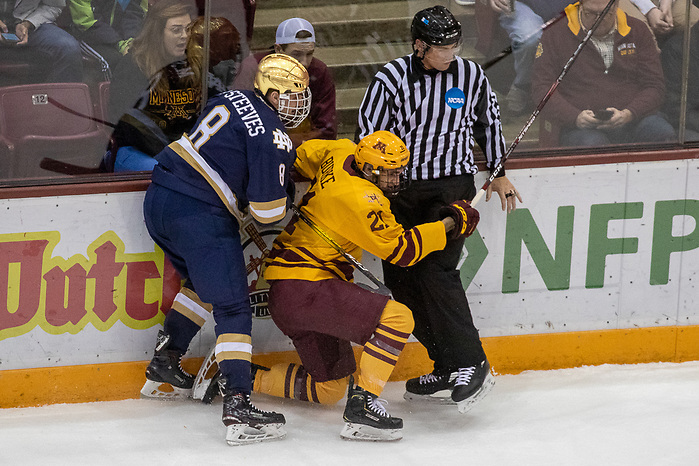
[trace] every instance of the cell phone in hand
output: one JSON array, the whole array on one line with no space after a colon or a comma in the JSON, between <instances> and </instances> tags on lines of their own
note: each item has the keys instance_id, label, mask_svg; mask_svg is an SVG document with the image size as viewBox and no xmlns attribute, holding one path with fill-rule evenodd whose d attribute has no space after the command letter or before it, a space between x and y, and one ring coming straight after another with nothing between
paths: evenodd
<instances>
[{"instance_id":1,"label":"cell phone in hand","mask_svg":"<svg viewBox=\"0 0 699 466\"><path fill-rule=\"evenodd\" d=\"M596 109L598 110L594 110L594 117L599 120L603 121L607 121L608 120L612 117L613 113L612 111L605 109Z\"/></svg>"},{"instance_id":2,"label":"cell phone in hand","mask_svg":"<svg viewBox=\"0 0 699 466\"><path fill-rule=\"evenodd\" d=\"M11 42L19 42L20 40L16 34L10 33L1 33L2 38L6 41Z\"/></svg>"}]
</instances>

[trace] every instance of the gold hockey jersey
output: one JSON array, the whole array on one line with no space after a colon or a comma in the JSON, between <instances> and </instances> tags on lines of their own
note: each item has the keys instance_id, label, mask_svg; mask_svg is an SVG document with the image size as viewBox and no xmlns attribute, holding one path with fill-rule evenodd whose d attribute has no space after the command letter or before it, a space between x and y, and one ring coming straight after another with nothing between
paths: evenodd
<instances>
[{"instance_id":1,"label":"gold hockey jersey","mask_svg":"<svg viewBox=\"0 0 699 466\"><path fill-rule=\"evenodd\" d=\"M445 227L441 221L419 225L409 230L404 230L391 213L389 201L378 187L358 174L351 166L354 159L355 144L346 139L336 141L322 140L308 140L297 149L296 169L303 176L312 180L311 187L299 207L314 223L346 251L360 261L362 249L400 266L412 266L431 252L443 249L446 244ZM303 221L295 216L274 242L272 251L266 260L265 280L296 279L315 281L336 278L351 281L353 277L353 265Z\"/></svg>"}]
</instances>

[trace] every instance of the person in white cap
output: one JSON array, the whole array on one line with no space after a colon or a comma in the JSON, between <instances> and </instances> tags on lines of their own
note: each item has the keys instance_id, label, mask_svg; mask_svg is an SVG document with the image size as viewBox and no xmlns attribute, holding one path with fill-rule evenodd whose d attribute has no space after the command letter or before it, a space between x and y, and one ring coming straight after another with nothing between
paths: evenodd
<instances>
[{"instance_id":1,"label":"person in white cap","mask_svg":"<svg viewBox=\"0 0 699 466\"><path fill-rule=\"evenodd\" d=\"M275 44L270 50L256 53L249 56L242 62L241 69L232 86L236 89L252 89L255 75L258 64L262 58L271 53L282 53L293 57L306 67L310 77L310 89L312 96L311 108L309 117L298 127L288 132L293 142L295 148L308 139L336 139L337 135L336 102L336 94L334 81L327 66L320 60L314 57L316 37L314 29L310 22L301 18L290 18L280 23L277 28Z\"/></svg>"}]
</instances>

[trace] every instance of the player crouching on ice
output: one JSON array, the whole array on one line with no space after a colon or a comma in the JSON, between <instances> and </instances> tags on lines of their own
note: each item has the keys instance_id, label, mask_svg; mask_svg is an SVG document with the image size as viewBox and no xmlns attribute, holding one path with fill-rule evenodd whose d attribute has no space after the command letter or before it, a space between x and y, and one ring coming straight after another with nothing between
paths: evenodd
<instances>
[{"instance_id":1,"label":"player crouching on ice","mask_svg":"<svg viewBox=\"0 0 699 466\"><path fill-rule=\"evenodd\" d=\"M361 440L396 440L402 438L403 420L390 415L379 397L414 326L410 309L384 295L375 293L353 283L353 266L350 260L331 246L305 222L295 216L275 241L267 262L265 277L270 284L269 309L274 322L294 343L303 365L279 364L268 369L258 368L254 378L254 391L276 396L332 405L342 399L349 381L348 395L343 417L346 423L340 434L343 438ZM363 138L357 145L346 139L337 141L311 140L298 147L295 167L299 174L313 181L299 209L349 254L359 259L363 250L402 266L412 265L433 251L444 249L449 238L469 236L475 229L480 215L464 200L444 207L444 219L405 230L394 220L387 197L398 193L410 155L401 138L385 131L378 131ZM357 370L351 342L363 345L356 382L351 375Z\"/></svg>"},{"instance_id":2,"label":"player crouching on ice","mask_svg":"<svg viewBox=\"0 0 699 466\"><path fill-rule=\"evenodd\" d=\"M207 318L207 309L214 315L216 337L215 357L221 372L221 387L224 395L222 421L227 427L226 441L233 445L284 437L284 415L259 410L250 402L252 345L251 338L252 316L249 300L247 278L239 227L247 209L256 221L267 224L283 220L288 204L289 172L295 157L291 141L283 126L295 127L307 116L310 106L309 76L306 70L298 61L287 55L271 54L260 62L255 81L255 91L231 90L212 97L193 130L168 146L158 156L144 203L145 222L151 237L163 250L186 282L165 319L163 331L159 332L154 356L146 370L147 381L140 393L145 396L191 395L194 377L180 368L180 359ZM176 391L166 392L159 387L166 384Z\"/></svg>"}]
</instances>

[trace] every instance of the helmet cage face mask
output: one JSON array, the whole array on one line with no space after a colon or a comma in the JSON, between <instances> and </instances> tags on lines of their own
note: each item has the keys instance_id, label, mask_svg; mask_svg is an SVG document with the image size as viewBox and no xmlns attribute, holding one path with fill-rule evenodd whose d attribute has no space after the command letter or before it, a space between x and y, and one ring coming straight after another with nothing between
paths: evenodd
<instances>
[{"instance_id":1,"label":"helmet cage face mask","mask_svg":"<svg viewBox=\"0 0 699 466\"><path fill-rule=\"evenodd\" d=\"M410 153L401 139L390 132L381 130L365 136L357 145L355 152L355 163L365 178L377 186L389 197L394 195L407 186L407 168L410 158Z\"/></svg>"},{"instance_id":2,"label":"helmet cage face mask","mask_svg":"<svg viewBox=\"0 0 699 466\"><path fill-rule=\"evenodd\" d=\"M280 95L278 113L280 119L287 129L293 129L300 125L302 121L306 119L310 113L311 101L312 98L310 88L307 87L303 92L288 92Z\"/></svg>"},{"instance_id":3,"label":"helmet cage face mask","mask_svg":"<svg viewBox=\"0 0 699 466\"><path fill-rule=\"evenodd\" d=\"M409 182L409 178L407 175L407 167L394 168L390 169L381 167L375 168L369 163L364 163L362 170L365 178L377 186L388 197L394 197L402 190L406 188Z\"/></svg>"},{"instance_id":4,"label":"helmet cage face mask","mask_svg":"<svg viewBox=\"0 0 699 466\"><path fill-rule=\"evenodd\" d=\"M260 61L255 78L254 86L268 102L267 95L269 91L277 91L279 95L279 102L277 109L280 119L284 123L285 127L290 129L299 125L308 115L310 111L311 93L309 87L309 76L305 66L289 55L275 53L266 56Z\"/></svg>"}]
</instances>

